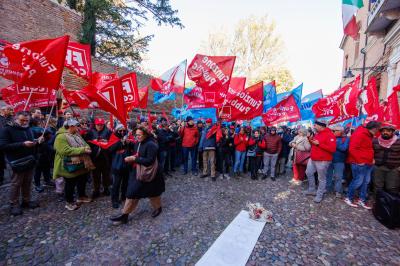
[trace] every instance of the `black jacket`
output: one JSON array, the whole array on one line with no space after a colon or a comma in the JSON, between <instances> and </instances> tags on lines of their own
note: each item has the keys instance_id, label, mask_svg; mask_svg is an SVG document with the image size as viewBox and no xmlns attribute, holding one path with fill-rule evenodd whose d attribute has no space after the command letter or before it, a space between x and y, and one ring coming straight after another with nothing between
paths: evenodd
<instances>
[{"instance_id":1,"label":"black jacket","mask_svg":"<svg viewBox=\"0 0 400 266\"><path fill-rule=\"evenodd\" d=\"M109 140L110 136L111 136L112 132L106 128L105 127L102 131L98 131L95 129L90 130L87 135L87 141L94 140L98 140L102 139ZM108 160L109 156L106 152L96 145L92 144L88 141L89 147L90 145L92 151L91 156L94 161L94 163L104 160Z\"/></svg>"},{"instance_id":2,"label":"black jacket","mask_svg":"<svg viewBox=\"0 0 400 266\"><path fill-rule=\"evenodd\" d=\"M130 169L131 164L126 164L124 160L127 157L133 154L133 148L134 144L132 143L126 143L125 145L120 141L119 141L113 145L109 148L109 150L112 154L112 166L111 164L112 173L117 175L128 174Z\"/></svg>"},{"instance_id":3,"label":"black jacket","mask_svg":"<svg viewBox=\"0 0 400 266\"><path fill-rule=\"evenodd\" d=\"M30 127L24 128L13 122L8 124L4 128L0 130L0 148L5 154L7 160L12 161L23 158L27 156L36 154L36 147L32 147L30 148L25 146L24 143L26 141L34 141L34 135Z\"/></svg>"},{"instance_id":4,"label":"black jacket","mask_svg":"<svg viewBox=\"0 0 400 266\"><path fill-rule=\"evenodd\" d=\"M163 129L158 129L156 132L158 145L159 147L159 151L163 151L168 150L169 146L170 148L170 143L174 141L174 135L172 131L168 129L165 129L161 128Z\"/></svg>"}]
</instances>

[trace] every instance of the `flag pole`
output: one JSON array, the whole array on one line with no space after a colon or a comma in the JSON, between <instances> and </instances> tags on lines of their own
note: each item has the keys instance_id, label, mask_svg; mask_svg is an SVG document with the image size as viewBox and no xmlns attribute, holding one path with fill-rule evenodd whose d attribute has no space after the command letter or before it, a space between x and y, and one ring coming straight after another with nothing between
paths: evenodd
<instances>
[{"instance_id":1,"label":"flag pole","mask_svg":"<svg viewBox=\"0 0 400 266\"><path fill-rule=\"evenodd\" d=\"M44 136L45 132L48 127L51 116L52 113L55 105L56 105L56 101L54 102L53 103L50 111L50 115L49 113L45 126L43 130L43 132L41 136L42 137Z\"/></svg>"},{"instance_id":2,"label":"flag pole","mask_svg":"<svg viewBox=\"0 0 400 266\"><path fill-rule=\"evenodd\" d=\"M31 87L31 90L27 100L26 99L26 103L23 110L24 111L26 111L27 108L33 93L33 89Z\"/></svg>"}]
</instances>

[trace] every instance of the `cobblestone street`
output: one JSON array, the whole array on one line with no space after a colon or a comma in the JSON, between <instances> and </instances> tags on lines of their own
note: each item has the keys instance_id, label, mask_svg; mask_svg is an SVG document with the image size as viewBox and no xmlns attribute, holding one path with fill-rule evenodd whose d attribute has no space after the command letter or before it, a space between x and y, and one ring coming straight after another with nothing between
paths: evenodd
<instances>
[{"instance_id":1,"label":"cobblestone street","mask_svg":"<svg viewBox=\"0 0 400 266\"><path fill-rule=\"evenodd\" d=\"M163 199L164 203L164 211L156 220L150 217L150 204L146 201L141 202L137 211L131 216L128 224L116 227L109 222L108 218L117 212L111 206L110 199L104 197L73 212L68 212L50 189L41 194L39 198L41 207L32 211L26 211L21 217L9 217L7 204L8 188L3 186L0 191L2 206L0 210L0 265L183 265L191 265L195 264L248 201L261 203L274 214L275 223L266 225L250 258L248 265L400 265L400 231L391 231L376 221L369 210L350 208L333 196L328 196L319 206L301 194L303 187L290 185L287 178L279 178L275 183L269 179L262 181L252 181L248 178L237 180L220 180L216 182L177 175L168 180Z\"/></svg>"}]
</instances>

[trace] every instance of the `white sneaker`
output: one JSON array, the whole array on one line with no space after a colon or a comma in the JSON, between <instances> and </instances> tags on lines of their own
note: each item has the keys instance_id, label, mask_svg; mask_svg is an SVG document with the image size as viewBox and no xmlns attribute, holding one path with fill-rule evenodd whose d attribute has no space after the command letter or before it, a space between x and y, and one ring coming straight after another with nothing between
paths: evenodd
<instances>
[{"instance_id":1,"label":"white sneaker","mask_svg":"<svg viewBox=\"0 0 400 266\"><path fill-rule=\"evenodd\" d=\"M232 179L231 178L228 174L225 174L225 178L228 180Z\"/></svg>"},{"instance_id":2,"label":"white sneaker","mask_svg":"<svg viewBox=\"0 0 400 266\"><path fill-rule=\"evenodd\" d=\"M65 208L70 211L73 211L78 209L80 207L74 203L66 203Z\"/></svg>"},{"instance_id":3,"label":"white sneaker","mask_svg":"<svg viewBox=\"0 0 400 266\"><path fill-rule=\"evenodd\" d=\"M352 206L350 207L358 208L358 204L357 204L353 202L348 198L346 197L344 201L347 205Z\"/></svg>"},{"instance_id":4,"label":"white sneaker","mask_svg":"<svg viewBox=\"0 0 400 266\"><path fill-rule=\"evenodd\" d=\"M224 175L222 174L218 177L222 180L224 179Z\"/></svg>"}]
</instances>

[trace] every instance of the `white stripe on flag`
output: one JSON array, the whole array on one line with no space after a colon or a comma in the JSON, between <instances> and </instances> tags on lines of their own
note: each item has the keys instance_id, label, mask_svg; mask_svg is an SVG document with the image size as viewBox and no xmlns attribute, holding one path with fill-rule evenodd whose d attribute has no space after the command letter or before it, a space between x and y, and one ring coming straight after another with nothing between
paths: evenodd
<instances>
[{"instance_id":1,"label":"white stripe on flag","mask_svg":"<svg viewBox=\"0 0 400 266\"><path fill-rule=\"evenodd\" d=\"M196 264L196 266L230 266L234 265L240 266L246 264L265 225L265 222L262 222L251 220L247 211L242 210L222 233L203 256Z\"/></svg>"}]
</instances>

